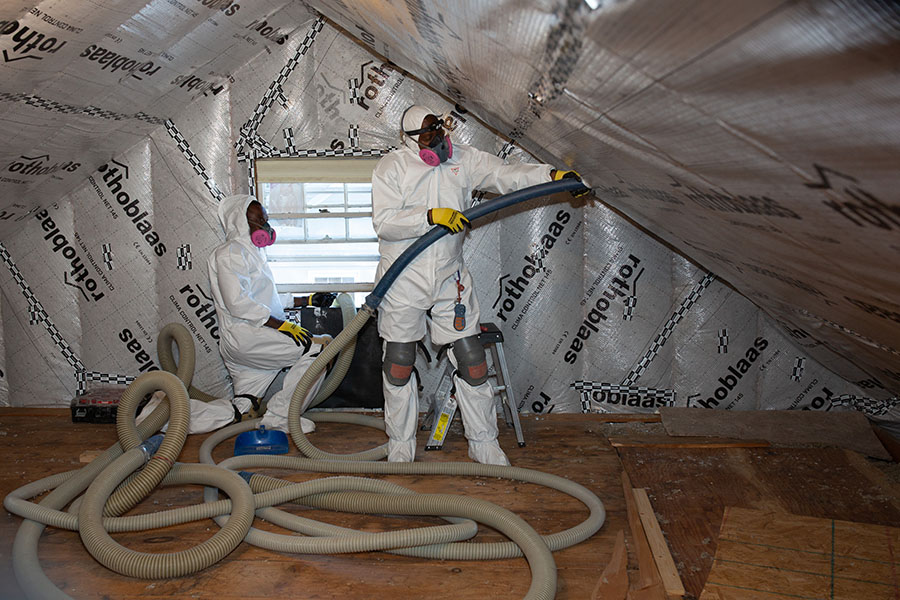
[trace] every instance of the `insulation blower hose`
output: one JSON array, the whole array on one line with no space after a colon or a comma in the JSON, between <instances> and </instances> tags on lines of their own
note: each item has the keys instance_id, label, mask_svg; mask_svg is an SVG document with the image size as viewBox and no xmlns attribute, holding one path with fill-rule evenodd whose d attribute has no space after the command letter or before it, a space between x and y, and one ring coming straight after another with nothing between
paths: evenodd
<instances>
[{"instance_id":1,"label":"insulation blower hose","mask_svg":"<svg viewBox=\"0 0 900 600\"><path fill-rule=\"evenodd\" d=\"M386 445L347 456L318 451L307 439L299 427L302 402L318 376L336 356L338 361L310 406L320 403L335 390L349 367L358 332L369 319L398 275L417 255L448 231L436 226L418 240L392 265L352 320L344 301L345 328L312 364L294 390L288 417L291 437L304 456L240 455L215 464L212 450L225 439L256 427L258 419L238 423L210 435L200 447L200 464L177 463L189 426L189 397L211 398L191 386L195 358L193 341L184 326L170 324L160 332L158 347L163 370L141 374L125 391L119 405L116 424L119 441L85 467L40 479L11 492L4 500L5 509L24 518L13 544L13 569L27 598L70 598L43 574L37 555L38 540L46 525L78 531L87 550L101 563L120 574L142 578L178 577L204 569L227 555L243 541L271 550L294 553L341 553L379 550L409 556L456 560L496 559L525 556L533 576L525 600L550 600L556 596L556 568L551 552L579 543L598 531L606 518L603 504L591 490L564 478L525 468L467 463L391 463L375 461L386 456ZM359 474L451 475L495 477L547 486L575 497L589 509L588 519L570 529L541 536L516 514L484 500L447 494L418 494L392 483L353 476ZM311 520L273 507L289 501L311 507L365 514L440 516L450 524L371 534ZM210 539L187 550L162 554L137 552L124 547L110 537L109 532L152 529L214 517L220 528ZM205 484L204 503L145 515L121 516L150 494L157 485L177 485L190 483ZM463 213L470 221L515 203L582 187L577 180L561 180L527 188L478 205ZM295 483L244 470L250 468L272 468L346 475ZM307 415L318 421L358 423L384 430L383 420L363 415L318 412ZM161 389L167 398L138 426L134 416L142 397ZM477 521L503 532L512 542L462 543L477 534ZM254 529L251 524L256 516L303 535L285 535ZM169 421L167 434L147 438ZM171 350L173 340L178 346L179 362L175 363ZM28 500L50 490L38 504ZM229 499L219 500L220 489Z\"/></svg>"}]
</instances>

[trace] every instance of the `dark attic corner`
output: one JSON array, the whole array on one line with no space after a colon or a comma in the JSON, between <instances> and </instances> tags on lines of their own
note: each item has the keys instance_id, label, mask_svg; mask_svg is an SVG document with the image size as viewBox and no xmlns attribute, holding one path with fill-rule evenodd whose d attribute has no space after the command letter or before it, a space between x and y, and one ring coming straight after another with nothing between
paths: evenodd
<instances>
[{"instance_id":1,"label":"dark attic corner","mask_svg":"<svg viewBox=\"0 0 900 600\"><path fill-rule=\"evenodd\" d=\"M258 0L62 0L0 5L0 114L6 135L0 153L0 350L0 488L6 512L0 544L0 598L484 598L627 600L888 599L900 597L900 226L899 7L888 0L704 0L382 1Z\"/></svg>"}]
</instances>

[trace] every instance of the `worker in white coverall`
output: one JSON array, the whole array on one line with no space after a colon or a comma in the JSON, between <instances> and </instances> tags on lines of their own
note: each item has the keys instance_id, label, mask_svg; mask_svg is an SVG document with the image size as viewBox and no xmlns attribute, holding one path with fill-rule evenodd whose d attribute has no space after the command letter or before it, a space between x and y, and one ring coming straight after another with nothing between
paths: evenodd
<instances>
[{"instance_id":1,"label":"worker in white coverall","mask_svg":"<svg viewBox=\"0 0 900 600\"><path fill-rule=\"evenodd\" d=\"M431 342L438 346L451 344L450 359L457 371L453 378L471 458L480 463L506 465L510 463L497 442L498 428L492 389L487 381L487 368L484 349L478 337L480 332L479 309L470 275L463 262L461 234L440 238L410 263L388 290L378 310L378 331L385 341L383 361L383 385L389 462L411 462L415 455L418 408L417 386L411 375L415 360L415 343L424 337L429 308ZM558 171L544 164L506 165L500 158L462 144L452 145L439 116L426 107L415 105L407 109L401 118L404 146L381 158L374 171L372 182L373 223L379 240L380 259L375 280L379 280L404 250L434 225L446 226L453 234L460 233L469 222L460 212L471 206L473 189L503 193L565 177L581 178L573 171Z\"/></svg>"},{"instance_id":2,"label":"worker in white coverall","mask_svg":"<svg viewBox=\"0 0 900 600\"><path fill-rule=\"evenodd\" d=\"M297 383L321 350L322 345L314 342L330 340L328 336L317 336L316 341L307 330L286 319L263 248L274 243L275 233L261 204L250 195L234 195L220 201L218 215L226 235L226 241L212 252L208 261L210 282L218 319L220 338L220 352L233 381L235 412L247 413L258 401L282 369L289 368L281 390L271 397L261 423L269 429L288 431L287 417L291 399ZM305 398L303 409L312 401L324 376L324 370ZM307 433L316 429L312 421L301 418L302 430Z\"/></svg>"}]
</instances>

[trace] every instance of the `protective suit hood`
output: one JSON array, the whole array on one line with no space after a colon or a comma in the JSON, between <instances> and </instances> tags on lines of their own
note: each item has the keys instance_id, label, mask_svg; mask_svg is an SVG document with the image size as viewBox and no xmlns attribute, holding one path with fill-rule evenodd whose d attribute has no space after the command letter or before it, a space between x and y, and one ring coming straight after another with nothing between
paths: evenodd
<instances>
[{"instance_id":1,"label":"protective suit hood","mask_svg":"<svg viewBox=\"0 0 900 600\"><path fill-rule=\"evenodd\" d=\"M425 106L417 105L412 105L404 113L401 120L401 133L404 144L418 155L420 148L418 144L419 135L412 136L405 134L405 131L411 131L421 129L423 120L430 114L438 115L438 113Z\"/></svg>"},{"instance_id":2,"label":"protective suit hood","mask_svg":"<svg viewBox=\"0 0 900 600\"><path fill-rule=\"evenodd\" d=\"M252 196L244 194L228 196L220 202L218 209L218 215L220 223L224 230L227 241L237 240L252 246L249 238L250 232L246 214L248 208L251 202L257 200Z\"/></svg>"}]
</instances>

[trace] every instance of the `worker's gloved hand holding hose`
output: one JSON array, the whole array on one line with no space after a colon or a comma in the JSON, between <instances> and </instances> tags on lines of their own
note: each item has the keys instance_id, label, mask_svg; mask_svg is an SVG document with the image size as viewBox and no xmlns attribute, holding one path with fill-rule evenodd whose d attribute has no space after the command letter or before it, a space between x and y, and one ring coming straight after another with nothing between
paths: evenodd
<instances>
[{"instance_id":1,"label":"worker's gloved hand holding hose","mask_svg":"<svg viewBox=\"0 0 900 600\"><path fill-rule=\"evenodd\" d=\"M479 204L461 213L448 209L430 209L434 211L449 210L460 215L460 219L457 223L458 231L462 228L462 219L469 223L489 214L520 202L567 191L574 194L584 195L590 192L575 171L562 171L554 170L553 174L566 173L575 173L574 177L560 176L557 180L524 188ZM450 225L442 223L435 218L434 223L445 225L445 227L437 227L428 231L405 250L385 273L372 292L367 296L365 305L374 311L382 301L388 289L406 266L428 246L451 231ZM317 366L314 362L308 370L313 371Z\"/></svg>"},{"instance_id":2,"label":"worker's gloved hand holding hose","mask_svg":"<svg viewBox=\"0 0 900 600\"><path fill-rule=\"evenodd\" d=\"M556 181L567 179L571 179L579 182L583 184L583 189L578 189L570 190L571 195L576 198L581 197L587 194L592 190L584 183L579 173L573 170L558 170L554 169L551 173L551 180Z\"/></svg>"},{"instance_id":3,"label":"worker's gloved hand holding hose","mask_svg":"<svg viewBox=\"0 0 900 600\"><path fill-rule=\"evenodd\" d=\"M431 225L440 225L447 228L453 234L461 232L465 226L471 226L470 221L465 217L463 213L451 208L440 207L429 209L427 213L427 222Z\"/></svg>"}]
</instances>

